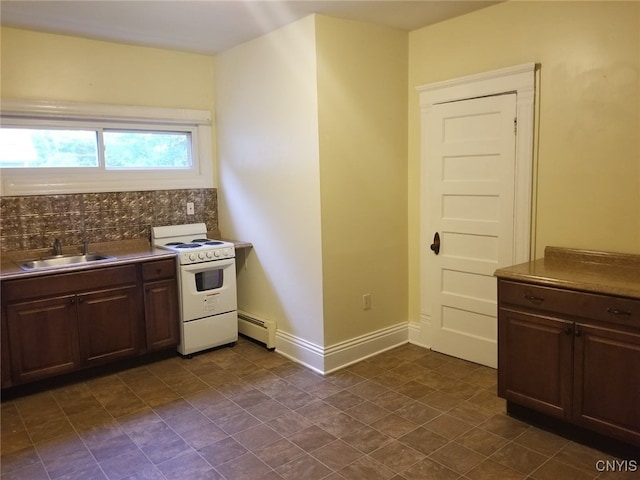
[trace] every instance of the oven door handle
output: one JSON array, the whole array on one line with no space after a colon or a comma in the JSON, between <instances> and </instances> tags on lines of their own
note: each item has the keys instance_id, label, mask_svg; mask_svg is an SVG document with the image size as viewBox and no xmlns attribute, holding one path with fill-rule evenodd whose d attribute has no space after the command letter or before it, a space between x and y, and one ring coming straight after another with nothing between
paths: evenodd
<instances>
[{"instance_id":1,"label":"oven door handle","mask_svg":"<svg viewBox=\"0 0 640 480\"><path fill-rule=\"evenodd\" d=\"M196 273L210 270L215 269L219 269L235 265L235 258L228 258L224 259L207 261L193 264L180 265L179 268L186 272L192 272Z\"/></svg>"}]
</instances>

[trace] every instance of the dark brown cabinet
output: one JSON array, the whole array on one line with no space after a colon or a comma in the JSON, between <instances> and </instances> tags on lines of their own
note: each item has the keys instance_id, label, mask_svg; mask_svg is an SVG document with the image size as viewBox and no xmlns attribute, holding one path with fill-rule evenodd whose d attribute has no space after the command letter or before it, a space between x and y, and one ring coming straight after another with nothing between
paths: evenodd
<instances>
[{"instance_id":1,"label":"dark brown cabinet","mask_svg":"<svg viewBox=\"0 0 640 480\"><path fill-rule=\"evenodd\" d=\"M2 281L2 387L6 388L86 368L140 355L150 351L174 347L178 342L178 316L175 260L172 258L78 271Z\"/></svg>"},{"instance_id":2,"label":"dark brown cabinet","mask_svg":"<svg viewBox=\"0 0 640 480\"><path fill-rule=\"evenodd\" d=\"M78 336L78 325L75 301L75 294L37 301L15 303L7 306L8 342L10 346L10 358L14 383L23 383L73 371L81 366Z\"/></svg>"},{"instance_id":3,"label":"dark brown cabinet","mask_svg":"<svg viewBox=\"0 0 640 480\"><path fill-rule=\"evenodd\" d=\"M640 445L640 326L640 300L574 291L500 279L498 283L498 394L508 401L633 444Z\"/></svg>"},{"instance_id":4,"label":"dark brown cabinet","mask_svg":"<svg viewBox=\"0 0 640 480\"><path fill-rule=\"evenodd\" d=\"M573 411L575 420L582 425L604 433L626 439L640 446L640 331L631 332L626 329L595 326L577 323L575 332L574 397Z\"/></svg>"},{"instance_id":5,"label":"dark brown cabinet","mask_svg":"<svg viewBox=\"0 0 640 480\"><path fill-rule=\"evenodd\" d=\"M139 335L140 321L140 311L136 285L116 289L106 290L78 295L76 300L79 319L78 323L81 359L88 365L96 365L110 362L122 358L130 357L138 354L140 349Z\"/></svg>"},{"instance_id":6,"label":"dark brown cabinet","mask_svg":"<svg viewBox=\"0 0 640 480\"><path fill-rule=\"evenodd\" d=\"M150 351L176 346L179 342L179 321L178 298L176 282L176 268L174 259L144 263L142 267L142 274L144 285L145 326L146 330L146 348Z\"/></svg>"},{"instance_id":7,"label":"dark brown cabinet","mask_svg":"<svg viewBox=\"0 0 640 480\"><path fill-rule=\"evenodd\" d=\"M573 324L556 318L544 316L537 316L500 307L499 316L499 378L500 396L519 404L559 418L570 418L572 395L572 380L573 338L570 332Z\"/></svg>"}]
</instances>

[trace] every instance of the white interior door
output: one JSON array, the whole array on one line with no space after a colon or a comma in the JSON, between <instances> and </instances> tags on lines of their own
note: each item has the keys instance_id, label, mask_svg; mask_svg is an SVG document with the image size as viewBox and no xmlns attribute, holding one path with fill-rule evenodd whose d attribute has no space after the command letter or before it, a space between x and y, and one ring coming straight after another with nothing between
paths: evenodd
<instances>
[{"instance_id":1,"label":"white interior door","mask_svg":"<svg viewBox=\"0 0 640 480\"><path fill-rule=\"evenodd\" d=\"M514 263L514 228L516 137L516 94L511 93L440 104L430 107L424 121L425 169L423 182L422 229L422 287L430 316L429 343L434 350L492 367L497 367L497 310L495 269ZM437 232L440 238L439 254L429 248Z\"/></svg>"}]
</instances>

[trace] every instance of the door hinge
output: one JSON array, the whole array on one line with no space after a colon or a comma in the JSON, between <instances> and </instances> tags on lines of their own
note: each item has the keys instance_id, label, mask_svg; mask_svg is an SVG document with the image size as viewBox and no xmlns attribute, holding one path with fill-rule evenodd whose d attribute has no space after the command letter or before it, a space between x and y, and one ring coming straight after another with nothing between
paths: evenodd
<instances>
[{"instance_id":1,"label":"door hinge","mask_svg":"<svg viewBox=\"0 0 640 480\"><path fill-rule=\"evenodd\" d=\"M513 120L514 126L514 135L517 135L517 117L514 117L514 122Z\"/></svg>"}]
</instances>

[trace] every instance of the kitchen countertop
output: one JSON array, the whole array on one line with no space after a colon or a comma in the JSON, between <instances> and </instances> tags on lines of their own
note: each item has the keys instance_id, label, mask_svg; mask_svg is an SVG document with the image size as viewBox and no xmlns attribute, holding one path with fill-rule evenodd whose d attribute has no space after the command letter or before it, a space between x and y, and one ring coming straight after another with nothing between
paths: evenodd
<instances>
[{"instance_id":1,"label":"kitchen countertop","mask_svg":"<svg viewBox=\"0 0 640 480\"><path fill-rule=\"evenodd\" d=\"M79 264L46 269L36 269L28 271L23 270L18 266L19 262L35 259L51 254L50 249L44 249L3 253L0 265L0 279L4 280L62 273L116 265L146 261L153 259L174 258L175 253L159 248L151 247L147 240L125 240L118 241L90 244L88 249L92 253L99 253L116 257L115 259L105 262ZM79 246L63 247L63 254L79 254Z\"/></svg>"},{"instance_id":2,"label":"kitchen countertop","mask_svg":"<svg viewBox=\"0 0 640 480\"><path fill-rule=\"evenodd\" d=\"M640 299L640 255L624 254L553 247L546 247L544 258L504 268L498 269L494 274L500 279L522 281L552 287L558 287L574 290Z\"/></svg>"},{"instance_id":3,"label":"kitchen countertop","mask_svg":"<svg viewBox=\"0 0 640 480\"><path fill-rule=\"evenodd\" d=\"M252 248L253 246L251 242L249 242L237 240L221 238L218 240L229 242L234 244L235 249L248 248Z\"/></svg>"},{"instance_id":4,"label":"kitchen countertop","mask_svg":"<svg viewBox=\"0 0 640 480\"><path fill-rule=\"evenodd\" d=\"M40 258L51 254L50 249L29 250L3 253L0 262L0 280L5 280L63 273L146 261L165 258L173 258L177 255L171 251L151 246L148 240L141 239L129 240L106 242L90 244L88 249L92 253L98 253L116 257L115 259L103 262L78 264L45 269L36 269L28 271L23 270L19 267L18 263ZM63 246L62 254L79 254L79 246ZM249 248L253 246L250 242L231 240L224 240L234 243L235 248Z\"/></svg>"}]
</instances>

